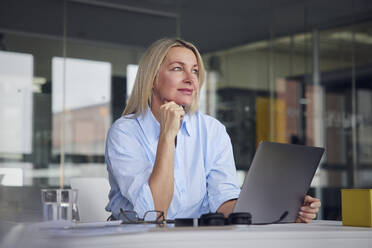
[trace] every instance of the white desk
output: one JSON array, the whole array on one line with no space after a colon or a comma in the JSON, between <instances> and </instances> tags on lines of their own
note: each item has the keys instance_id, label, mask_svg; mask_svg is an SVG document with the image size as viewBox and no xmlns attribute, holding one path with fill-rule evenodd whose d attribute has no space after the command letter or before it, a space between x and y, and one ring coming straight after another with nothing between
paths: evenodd
<instances>
[{"instance_id":1,"label":"white desk","mask_svg":"<svg viewBox=\"0 0 372 248\"><path fill-rule=\"evenodd\" d=\"M6 233L1 244L0 248L47 247L63 247L70 248L97 247L101 248L108 247L112 248L117 247L149 247L153 248L178 247L192 248L197 247L221 247L225 248L240 247L296 247L307 248L322 247L333 248L350 247L354 248L359 247L372 247L372 228L343 227L341 222L331 221L315 221L310 224L282 224L262 226L235 226L213 227L170 227L166 228L125 226L85 229L52 230L38 230L30 224L20 224L14 225L10 231Z\"/></svg>"}]
</instances>

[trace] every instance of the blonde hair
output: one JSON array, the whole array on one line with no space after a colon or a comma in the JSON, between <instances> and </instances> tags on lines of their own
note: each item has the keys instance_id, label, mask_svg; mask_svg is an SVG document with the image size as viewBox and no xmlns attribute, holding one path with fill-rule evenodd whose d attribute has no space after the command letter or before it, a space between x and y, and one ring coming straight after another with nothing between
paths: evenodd
<instances>
[{"instance_id":1,"label":"blonde hair","mask_svg":"<svg viewBox=\"0 0 372 248\"><path fill-rule=\"evenodd\" d=\"M174 38L173 39L165 38L153 43L146 51L140 61L133 89L131 95L122 115L134 114L134 117L145 113L149 105L151 106L152 90L154 81L159 71L161 65L169 50L174 47L184 47L191 50L194 54L197 60L198 66L198 73L199 87L190 106L187 110L188 113L192 114L198 109L199 93L204 81L205 73L204 65L201 56L196 47L192 44L183 40Z\"/></svg>"}]
</instances>

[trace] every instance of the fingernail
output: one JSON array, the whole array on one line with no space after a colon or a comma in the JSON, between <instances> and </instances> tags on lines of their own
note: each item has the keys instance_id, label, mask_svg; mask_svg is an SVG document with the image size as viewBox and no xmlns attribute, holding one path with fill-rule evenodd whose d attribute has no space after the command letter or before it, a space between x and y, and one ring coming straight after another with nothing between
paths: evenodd
<instances>
[{"instance_id":1,"label":"fingernail","mask_svg":"<svg viewBox=\"0 0 372 248\"><path fill-rule=\"evenodd\" d=\"M301 211L299 213L299 215L303 216L301 215L305 214Z\"/></svg>"},{"instance_id":2,"label":"fingernail","mask_svg":"<svg viewBox=\"0 0 372 248\"><path fill-rule=\"evenodd\" d=\"M315 204L311 204L310 207L314 208L315 206Z\"/></svg>"}]
</instances>

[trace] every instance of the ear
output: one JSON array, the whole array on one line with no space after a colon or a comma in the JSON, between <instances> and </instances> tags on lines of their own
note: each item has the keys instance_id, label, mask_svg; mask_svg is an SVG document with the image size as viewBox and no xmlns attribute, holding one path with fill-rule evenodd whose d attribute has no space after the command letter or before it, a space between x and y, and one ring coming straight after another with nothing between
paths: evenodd
<instances>
[{"instance_id":1,"label":"ear","mask_svg":"<svg viewBox=\"0 0 372 248\"><path fill-rule=\"evenodd\" d=\"M153 82L152 87L152 89L154 89L158 87L158 74L156 74L156 75Z\"/></svg>"}]
</instances>

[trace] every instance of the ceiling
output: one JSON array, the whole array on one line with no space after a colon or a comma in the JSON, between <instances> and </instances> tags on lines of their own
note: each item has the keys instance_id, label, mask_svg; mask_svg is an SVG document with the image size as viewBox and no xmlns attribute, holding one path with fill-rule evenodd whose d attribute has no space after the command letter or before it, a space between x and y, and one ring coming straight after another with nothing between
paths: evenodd
<instances>
[{"instance_id":1,"label":"ceiling","mask_svg":"<svg viewBox=\"0 0 372 248\"><path fill-rule=\"evenodd\" d=\"M93 42L100 42L144 48L155 40L164 37L179 36L196 44L202 52L210 52L233 47L251 42L297 33L310 31L314 28L325 29L372 19L372 1L368 0L257 0L236 0L230 1L212 0L49 0L0 0L0 33L6 33L43 36L61 39L65 33L68 38Z\"/></svg>"}]
</instances>

